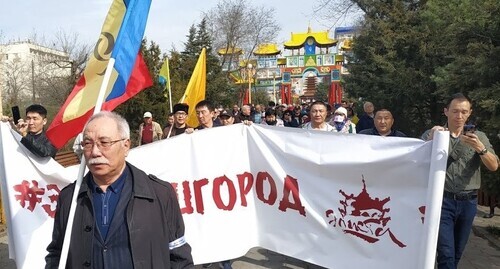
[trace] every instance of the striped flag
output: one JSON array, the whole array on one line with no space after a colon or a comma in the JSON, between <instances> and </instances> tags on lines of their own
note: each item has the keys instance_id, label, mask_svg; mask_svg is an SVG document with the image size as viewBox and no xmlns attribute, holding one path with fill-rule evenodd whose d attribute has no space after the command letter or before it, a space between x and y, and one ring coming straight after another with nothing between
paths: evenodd
<instances>
[{"instance_id":1,"label":"striped flag","mask_svg":"<svg viewBox=\"0 0 500 269\"><path fill-rule=\"evenodd\" d=\"M47 130L47 136L56 148L61 148L72 138L82 131L84 125L93 112L109 59L114 57L115 61L110 81L106 90L104 103L101 109L110 111L142 90L152 85L152 81L147 67L139 51L149 11L151 0L114 0L103 25L99 39L80 79Z\"/></svg>"}]
</instances>

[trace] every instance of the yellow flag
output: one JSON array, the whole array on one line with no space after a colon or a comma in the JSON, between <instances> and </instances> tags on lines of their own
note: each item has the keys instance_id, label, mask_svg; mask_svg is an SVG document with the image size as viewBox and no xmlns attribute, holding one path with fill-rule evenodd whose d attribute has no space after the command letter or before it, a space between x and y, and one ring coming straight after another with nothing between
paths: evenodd
<instances>
[{"instance_id":1,"label":"yellow flag","mask_svg":"<svg viewBox=\"0 0 500 269\"><path fill-rule=\"evenodd\" d=\"M195 107L197 103L205 99L206 85L206 50L207 49L203 48L186 89L186 90L179 103L185 103L189 105L189 109L187 123L191 127L195 127L199 125L196 115Z\"/></svg>"},{"instance_id":2,"label":"yellow flag","mask_svg":"<svg viewBox=\"0 0 500 269\"><path fill-rule=\"evenodd\" d=\"M162 66L159 73L159 83L166 86L167 82L170 82L169 65L168 58L166 58L163 65Z\"/></svg>"},{"instance_id":3,"label":"yellow flag","mask_svg":"<svg viewBox=\"0 0 500 269\"><path fill-rule=\"evenodd\" d=\"M168 91L164 93L165 98L168 98L169 102L170 112L173 112L172 107L171 87L170 77L169 66L169 61L167 56L160 70L159 75L159 82L162 86L163 84L167 90Z\"/></svg>"}]
</instances>

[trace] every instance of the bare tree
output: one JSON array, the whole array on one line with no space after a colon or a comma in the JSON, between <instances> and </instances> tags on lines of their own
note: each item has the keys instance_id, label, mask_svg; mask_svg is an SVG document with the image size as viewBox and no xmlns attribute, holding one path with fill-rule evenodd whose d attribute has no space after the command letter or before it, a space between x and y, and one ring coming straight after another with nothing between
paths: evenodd
<instances>
[{"instance_id":1,"label":"bare tree","mask_svg":"<svg viewBox=\"0 0 500 269\"><path fill-rule=\"evenodd\" d=\"M93 48L91 45L82 43L78 38L76 33L68 33L61 30L55 34L55 40L50 44L47 45L58 51L62 51L68 55L68 59L63 59L53 58L40 61L39 72L40 85L41 89L44 93L43 96L46 102L50 102L54 105L62 105L82 74L89 56ZM64 69L68 72L59 72Z\"/></svg>"},{"instance_id":2,"label":"bare tree","mask_svg":"<svg viewBox=\"0 0 500 269\"><path fill-rule=\"evenodd\" d=\"M329 29L331 29L335 26L349 20L355 20L361 18L367 11L367 2L372 1L370 0L317 0L317 3L314 5L313 10L314 14L317 14L317 19L322 22L326 24Z\"/></svg>"},{"instance_id":3,"label":"bare tree","mask_svg":"<svg viewBox=\"0 0 500 269\"><path fill-rule=\"evenodd\" d=\"M274 19L275 15L275 9L263 6L253 6L248 0L221 0L216 7L205 13L214 42L214 47L218 49L224 49L228 52L233 52L237 49L243 49L247 59L251 56L258 44L265 43L273 41L280 30L280 27ZM224 67L224 59L220 64Z\"/></svg>"},{"instance_id":4,"label":"bare tree","mask_svg":"<svg viewBox=\"0 0 500 269\"><path fill-rule=\"evenodd\" d=\"M29 100L29 90L31 89L29 81L26 79L26 75L30 70L28 65L18 59L14 59L10 61L6 61L3 63L4 75L4 83L5 89L3 98L6 102L4 103L9 107L16 105L20 105L25 100Z\"/></svg>"},{"instance_id":5,"label":"bare tree","mask_svg":"<svg viewBox=\"0 0 500 269\"><path fill-rule=\"evenodd\" d=\"M76 33L69 34L59 30L52 42L47 42L45 36L39 36L34 32L26 42L16 42L0 47L6 49L11 45L17 45L14 43L28 43L30 47L30 51L28 55L15 53L7 56L8 50L0 54L0 88L4 94L3 99L7 105L15 105L26 106L33 102L44 104L48 109L50 114L58 111L75 85L83 71L89 55L92 51L92 47L79 41Z\"/></svg>"},{"instance_id":6,"label":"bare tree","mask_svg":"<svg viewBox=\"0 0 500 269\"><path fill-rule=\"evenodd\" d=\"M55 48L64 52L68 54L70 58L71 67L71 75L73 76L74 80L72 84L80 77L84 69L89 56L93 49L94 49L93 44L85 44L78 40L78 35L75 33L69 34L63 31L59 31L56 35L56 39Z\"/></svg>"}]
</instances>

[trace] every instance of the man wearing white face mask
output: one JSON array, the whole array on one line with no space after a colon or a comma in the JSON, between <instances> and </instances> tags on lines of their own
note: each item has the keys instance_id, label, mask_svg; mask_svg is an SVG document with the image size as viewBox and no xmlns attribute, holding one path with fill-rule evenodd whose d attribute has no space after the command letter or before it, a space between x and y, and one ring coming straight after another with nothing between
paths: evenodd
<instances>
[{"instance_id":1,"label":"man wearing white face mask","mask_svg":"<svg viewBox=\"0 0 500 269\"><path fill-rule=\"evenodd\" d=\"M349 120L347 116L347 110L343 107L339 107L334 113L332 120L330 123L334 128L333 132L348 133L356 133L356 125Z\"/></svg>"}]
</instances>

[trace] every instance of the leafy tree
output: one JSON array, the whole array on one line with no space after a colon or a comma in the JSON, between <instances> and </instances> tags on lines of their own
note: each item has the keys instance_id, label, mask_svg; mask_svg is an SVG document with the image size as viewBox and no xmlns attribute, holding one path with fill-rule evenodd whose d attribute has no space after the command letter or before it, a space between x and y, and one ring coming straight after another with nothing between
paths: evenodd
<instances>
[{"instance_id":1,"label":"leafy tree","mask_svg":"<svg viewBox=\"0 0 500 269\"><path fill-rule=\"evenodd\" d=\"M483 128L491 129L491 131L500 129L499 113L500 109L500 68L498 64L500 57L500 30L498 26L500 22L500 8L497 1L490 0L470 1L453 1L434 1L429 3L429 21L439 21L439 34L447 36L439 45L445 49L450 60L445 64L437 67L433 78L442 93L448 94L459 91L466 93L474 100L474 114L482 119ZM449 16L450 11L457 16Z\"/></svg>"},{"instance_id":2,"label":"leafy tree","mask_svg":"<svg viewBox=\"0 0 500 269\"><path fill-rule=\"evenodd\" d=\"M351 75L344 78L344 85L350 96L373 102L377 108L386 108L392 111L396 119L395 126L410 135L417 136L426 128L434 124L441 124L442 105L443 95L438 94L436 83L431 79L436 67L447 62L446 58L440 57L442 51L432 46L438 37L434 35L422 17L424 6L412 4L408 1L400 0L391 2L378 2L370 5L363 1L362 10L366 10L364 21L360 28L360 34L355 40L353 48L355 58L349 65Z\"/></svg>"},{"instance_id":3,"label":"leafy tree","mask_svg":"<svg viewBox=\"0 0 500 269\"><path fill-rule=\"evenodd\" d=\"M255 104L262 104L266 106L271 99L267 91L263 89L258 89L252 92L252 103Z\"/></svg>"},{"instance_id":4,"label":"leafy tree","mask_svg":"<svg viewBox=\"0 0 500 269\"><path fill-rule=\"evenodd\" d=\"M225 76L222 71L219 61L213 50L212 41L212 37L208 31L207 26L207 19L203 18L201 22L195 27L194 25L190 28L185 45L185 49L180 53L180 57L178 59L178 76L181 81L177 85L182 88L181 96L184 92L197 62L199 55L203 48L206 48L207 58L206 64L207 74L207 78L206 99L218 104L222 104L224 105L231 102L231 89ZM174 58L174 54L172 54L172 58Z\"/></svg>"},{"instance_id":5,"label":"leafy tree","mask_svg":"<svg viewBox=\"0 0 500 269\"><path fill-rule=\"evenodd\" d=\"M172 105L176 104L180 99L184 93L185 89L186 89L189 78L187 76L183 76L183 67L182 54L174 49L170 51L169 65L172 95ZM168 56L164 55L164 59Z\"/></svg>"},{"instance_id":6,"label":"leafy tree","mask_svg":"<svg viewBox=\"0 0 500 269\"><path fill-rule=\"evenodd\" d=\"M500 68L498 64L500 57L500 7L497 0L413 0L379 1L353 0L357 7L364 12L364 19L360 26L359 36L355 39L353 50L355 57L349 65L350 75L344 78L344 86L351 97L373 101L376 107L390 109L396 118L397 126L411 136L418 136L426 129L433 125L446 123L446 118L442 115L446 100L454 93L463 92L473 99L473 117L479 126L489 137L497 152L500 150L499 134L500 122ZM486 189L498 194L500 190L498 182L499 173L484 173Z\"/></svg>"},{"instance_id":7,"label":"leafy tree","mask_svg":"<svg viewBox=\"0 0 500 269\"><path fill-rule=\"evenodd\" d=\"M438 44L445 50L450 60L447 64L438 67L433 78L441 92L447 94L460 91L469 95L473 101L473 115L479 128L487 134L497 153L500 152L500 68L498 64L500 60L500 14L500 7L497 0L482 0L476 1L466 0L460 1L455 0L451 1L430 1L428 5L428 11L425 15L429 22L435 22L439 28L435 32L444 38ZM494 195L500 195L500 171L493 173L483 169L483 189L487 192Z\"/></svg>"},{"instance_id":8,"label":"leafy tree","mask_svg":"<svg viewBox=\"0 0 500 269\"><path fill-rule=\"evenodd\" d=\"M328 97L329 85L325 83L319 83L317 87L314 98L316 100L326 102L328 101Z\"/></svg>"}]
</instances>

